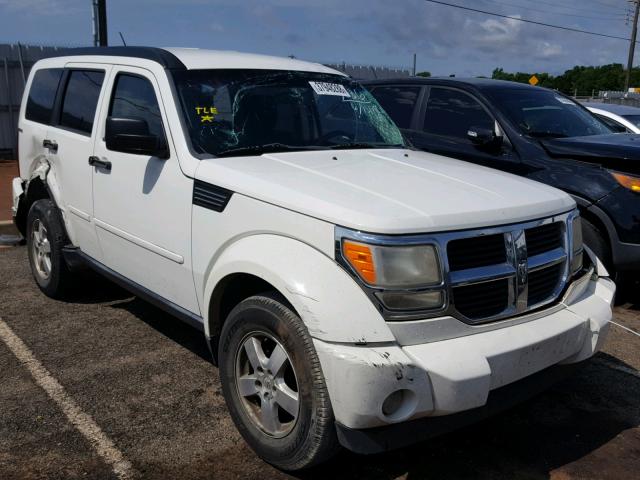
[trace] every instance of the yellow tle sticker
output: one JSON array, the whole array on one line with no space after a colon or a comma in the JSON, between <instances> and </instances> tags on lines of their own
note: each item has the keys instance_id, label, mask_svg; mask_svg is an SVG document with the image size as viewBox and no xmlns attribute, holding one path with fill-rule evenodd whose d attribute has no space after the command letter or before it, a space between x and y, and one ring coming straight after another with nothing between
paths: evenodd
<instances>
[{"instance_id":1,"label":"yellow tle sticker","mask_svg":"<svg viewBox=\"0 0 640 480\"><path fill-rule=\"evenodd\" d=\"M214 118L218 113L217 107L195 107L196 112L200 119L201 123L209 122L213 122Z\"/></svg>"}]
</instances>

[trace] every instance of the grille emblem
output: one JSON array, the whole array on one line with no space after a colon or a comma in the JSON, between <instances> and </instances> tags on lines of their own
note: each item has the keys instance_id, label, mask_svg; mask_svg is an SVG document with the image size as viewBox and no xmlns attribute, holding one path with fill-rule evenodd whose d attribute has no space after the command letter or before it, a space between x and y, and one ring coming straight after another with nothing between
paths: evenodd
<instances>
[{"instance_id":1,"label":"grille emblem","mask_svg":"<svg viewBox=\"0 0 640 480\"><path fill-rule=\"evenodd\" d=\"M516 312L522 312L526 310L528 302L528 260L526 240L524 230L516 230L511 232L511 243L513 264L514 269L516 273L515 284L515 296Z\"/></svg>"}]
</instances>

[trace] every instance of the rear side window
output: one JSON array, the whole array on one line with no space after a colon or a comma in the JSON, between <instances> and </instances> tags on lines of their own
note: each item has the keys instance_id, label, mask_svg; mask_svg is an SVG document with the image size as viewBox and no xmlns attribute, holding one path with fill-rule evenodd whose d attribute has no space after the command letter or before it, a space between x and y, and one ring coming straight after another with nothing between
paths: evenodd
<instances>
[{"instance_id":1,"label":"rear side window","mask_svg":"<svg viewBox=\"0 0 640 480\"><path fill-rule=\"evenodd\" d=\"M65 93L60 120L60 125L82 133L91 134L99 96L104 77L104 72L77 70L71 70Z\"/></svg>"},{"instance_id":2,"label":"rear side window","mask_svg":"<svg viewBox=\"0 0 640 480\"><path fill-rule=\"evenodd\" d=\"M64 69L40 69L35 74L30 89L25 113L26 119L45 124L49 124L51 119L52 112L58 87Z\"/></svg>"},{"instance_id":3,"label":"rear side window","mask_svg":"<svg viewBox=\"0 0 640 480\"><path fill-rule=\"evenodd\" d=\"M467 133L470 127L479 127L493 130L495 126L495 121L484 109L480 103L468 94L453 89L437 88L432 88L429 95L423 129L427 133L438 135L467 139Z\"/></svg>"},{"instance_id":4,"label":"rear side window","mask_svg":"<svg viewBox=\"0 0 640 480\"><path fill-rule=\"evenodd\" d=\"M164 134L159 106L154 89L150 81L144 78L137 76L125 74L119 74L116 80L115 86L109 113L109 116L117 118L136 118L145 120L149 128L149 132L154 135L163 136Z\"/></svg>"},{"instance_id":5,"label":"rear side window","mask_svg":"<svg viewBox=\"0 0 640 480\"><path fill-rule=\"evenodd\" d=\"M390 116L397 126L403 129L407 129L411 128L411 121L414 110L420 91L420 87L408 87L391 86L387 87L376 87L372 92L373 95Z\"/></svg>"}]
</instances>

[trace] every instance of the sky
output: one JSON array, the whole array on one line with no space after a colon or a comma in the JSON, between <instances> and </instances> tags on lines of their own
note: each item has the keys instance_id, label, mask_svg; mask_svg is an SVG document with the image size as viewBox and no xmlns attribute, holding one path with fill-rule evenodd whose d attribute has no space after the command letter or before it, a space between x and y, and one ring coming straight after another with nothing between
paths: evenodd
<instances>
[{"instance_id":1,"label":"sky","mask_svg":"<svg viewBox=\"0 0 640 480\"><path fill-rule=\"evenodd\" d=\"M128 45L173 46L234 50L283 56L292 55L302 59L321 62L341 62L410 68L416 52L418 71L430 71L433 75L490 76L494 68L501 67L506 71L545 72L559 74L576 65L626 64L629 42L548 28L457 9L419 0L107 0L110 45L122 45L118 32L122 32ZM0 0L0 43L21 43L38 45L83 46L92 45L91 0ZM630 7L626 0L443 0L448 2L516 17L624 37L630 37L631 27L625 20Z\"/></svg>"}]
</instances>

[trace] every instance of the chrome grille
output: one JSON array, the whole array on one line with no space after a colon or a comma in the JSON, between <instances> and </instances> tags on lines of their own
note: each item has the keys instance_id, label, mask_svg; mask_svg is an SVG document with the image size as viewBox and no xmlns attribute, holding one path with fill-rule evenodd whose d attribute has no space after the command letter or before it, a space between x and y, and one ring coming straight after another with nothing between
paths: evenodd
<instances>
[{"instance_id":1,"label":"chrome grille","mask_svg":"<svg viewBox=\"0 0 640 480\"><path fill-rule=\"evenodd\" d=\"M450 270L461 270L485 266L502 263L506 261L506 252L504 242L504 236L501 234L496 234L465 239L453 240L448 243L447 248Z\"/></svg>"},{"instance_id":2,"label":"chrome grille","mask_svg":"<svg viewBox=\"0 0 640 480\"><path fill-rule=\"evenodd\" d=\"M489 317L500 314L508 307L509 291L509 283L507 279L502 279L493 281L456 287L452 288L456 310L468 318L480 318Z\"/></svg>"},{"instance_id":3,"label":"chrome grille","mask_svg":"<svg viewBox=\"0 0 640 480\"><path fill-rule=\"evenodd\" d=\"M536 270L529 273L528 288L528 307L533 307L543 302L547 299L552 296L562 278L563 264L559 263L554 265Z\"/></svg>"},{"instance_id":4,"label":"chrome grille","mask_svg":"<svg viewBox=\"0 0 640 480\"><path fill-rule=\"evenodd\" d=\"M526 238L528 255L533 256L553 249L562 247L563 233L562 223L556 222L524 230Z\"/></svg>"},{"instance_id":5,"label":"chrome grille","mask_svg":"<svg viewBox=\"0 0 640 480\"><path fill-rule=\"evenodd\" d=\"M447 247L447 258L449 274L451 312L468 323L477 324L512 316L553 302L559 295L564 287L567 278L570 240L568 236L567 215L520 225L507 226L497 234L491 229L488 236L484 231L471 232L463 238L449 240Z\"/></svg>"},{"instance_id":6,"label":"chrome grille","mask_svg":"<svg viewBox=\"0 0 640 480\"><path fill-rule=\"evenodd\" d=\"M512 317L550 304L556 301L564 290L570 276L573 219L579 215L576 209L565 213L543 219L502 226L440 233L408 235L379 235L336 228L336 257L361 285L387 321L417 320L448 315L470 324L480 324ZM383 287L373 287L363 283L342 257L341 241L345 238L350 238L364 243L389 246L424 245L430 244L436 248L442 263L443 278L440 284L407 290L410 294L441 290L446 301L440 309L403 311L389 309L379 300L378 293L386 291Z\"/></svg>"}]
</instances>

